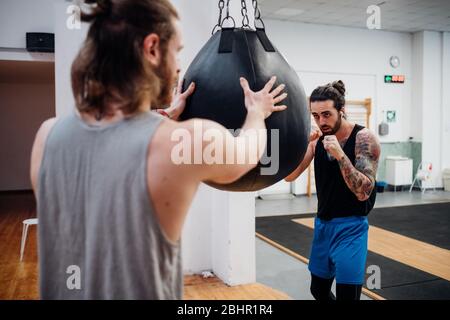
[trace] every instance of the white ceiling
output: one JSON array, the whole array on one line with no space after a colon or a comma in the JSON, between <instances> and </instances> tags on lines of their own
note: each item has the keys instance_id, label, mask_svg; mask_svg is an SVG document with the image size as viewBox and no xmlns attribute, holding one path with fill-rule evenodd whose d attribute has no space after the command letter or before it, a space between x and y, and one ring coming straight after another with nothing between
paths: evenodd
<instances>
[{"instance_id":1,"label":"white ceiling","mask_svg":"<svg viewBox=\"0 0 450 320\"><path fill-rule=\"evenodd\" d=\"M258 0L262 16L264 18L293 21L308 23L334 25L361 28L367 28L366 22L370 14L366 13L368 5L379 5L381 12L381 29L390 31L413 32L425 30L446 31L450 31L450 0ZM292 15L285 15L290 13L291 11Z\"/></svg>"}]
</instances>

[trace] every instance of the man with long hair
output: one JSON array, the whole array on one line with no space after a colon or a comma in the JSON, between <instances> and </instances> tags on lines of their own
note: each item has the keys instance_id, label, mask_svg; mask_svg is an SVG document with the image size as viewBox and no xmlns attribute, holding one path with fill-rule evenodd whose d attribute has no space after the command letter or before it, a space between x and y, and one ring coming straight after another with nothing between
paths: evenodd
<instances>
[{"instance_id":1,"label":"man with long hair","mask_svg":"<svg viewBox=\"0 0 450 320\"><path fill-rule=\"evenodd\" d=\"M345 84L340 80L315 88L310 97L310 109L318 129L311 133L309 145L305 157L295 170L285 179L292 182L305 170L314 158L314 165L318 203L318 210L314 225L314 237L310 254L309 269L311 273L311 292L316 300L359 300L364 279L368 237L368 225L367 216L374 206L376 194L375 181L380 153L380 145L375 135L367 129L346 119L345 110ZM334 279L336 279L336 297L332 296L331 289Z\"/></svg>"},{"instance_id":2,"label":"man with long hair","mask_svg":"<svg viewBox=\"0 0 450 320\"><path fill-rule=\"evenodd\" d=\"M266 129L264 120L274 112L285 110L285 106L275 106L286 97L282 86L273 89L276 79L272 78L261 91L253 92L244 78L240 79L243 90L247 115L240 134L235 137L217 122L197 119L181 122L174 121L183 110L187 97L195 90L192 83L183 94L179 90L169 109L159 112L171 117L165 117L151 110L170 104L179 69L177 55L183 46L177 12L168 0L91 0L92 10L82 14L82 21L91 22L87 37L72 66L72 86L76 108L70 116L45 121L38 131L32 151L31 178L36 197L39 222L39 285L41 299L182 299L183 277L181 263L180 237L185 217L199 184L203 181L222 183L233 182L255 167L257 163L231 164L176 164L170 156L177 142L170 138L177 131L187 132L192 139L189 143L188 153L200 146L201 152L208 144L201 136L194 134L196 123L200 123L203 131L214 130L221 135L224 156L246 139L249 131ZM68 285L68 278L73 270L78 271L79 281ZM258 146L258 157L262 156L266 143L266 135ZM247 153L251 148L237 149L249 160Z\"/></svg>"}]
</instances>

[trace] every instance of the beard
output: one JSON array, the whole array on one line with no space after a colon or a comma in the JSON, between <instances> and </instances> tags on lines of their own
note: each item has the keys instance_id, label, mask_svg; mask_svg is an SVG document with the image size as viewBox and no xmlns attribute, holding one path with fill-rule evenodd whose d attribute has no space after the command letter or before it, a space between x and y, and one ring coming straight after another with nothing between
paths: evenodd
<instances>
[{"instance_id":1,"label":"beard","mask_svg":"<svg viewBox=\"0 0 450 320\"><path fill-rule=\"evenodd\" d=\"M177 78L173 76L173 73L167 62L168 61L163 61L159 67L155 69L155 73L160 81L160 86L159 95L154 98L152 105L158 108L164 108L169 106L172 100L173 90L177 83Z\"/></svg>"},{"instance_id":2,"label":"beard","mask_svg":"<svg viewBox=\"0 0 450 320\"><path fill-rule=\"evenodd\" d=\"M331 128L327 126L323 126L322 125L321 130L324 136L328 135L335 135L340 128L342 123L342 119L340 115L338 118L338 119L333 127Z\"/></svg>"}]
</instances>

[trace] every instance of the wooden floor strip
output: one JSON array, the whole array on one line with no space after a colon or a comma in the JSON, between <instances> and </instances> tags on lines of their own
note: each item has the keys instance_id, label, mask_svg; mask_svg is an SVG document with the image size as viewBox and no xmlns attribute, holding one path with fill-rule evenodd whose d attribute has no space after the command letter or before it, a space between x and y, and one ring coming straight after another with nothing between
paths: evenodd
<instances>
[{"instance_id":1,"label":"wooden floor strip","mask_svg":"<svg viewBox=\"0 0 450 320\"><path fill-rule=\"evenodd\" d=\"M291 298L287 295L277 290L258 283L253 283L244 285L232 286L228 286L216 277L204 278L199 275L191 275L189 276L185 276L184 297L185 300L199 300L197 299L206 300L204 299L211 300L290 300Z\"/></svg>"},{"instance_id":2,"label":"wooden floor strip","mask_svg":"<svg viewBox=\"0 0 450 320\"><path fill-rule=\"evenodd\" d=\"M369 232L368 249L373 252L399 262L450 281L450 250L442 248L414 239L389 231L376 227L370 225ZM292 221L314 229L314 218L299 218Z\"/></svg>"}]
</instances>

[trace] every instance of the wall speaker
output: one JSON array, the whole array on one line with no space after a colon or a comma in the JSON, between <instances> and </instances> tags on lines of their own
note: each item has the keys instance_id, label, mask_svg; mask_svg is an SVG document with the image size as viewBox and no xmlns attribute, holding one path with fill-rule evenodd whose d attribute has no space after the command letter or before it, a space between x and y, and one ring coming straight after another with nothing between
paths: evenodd
<instances>
[{"instance_id":1,"label":"wall speaker","mask_svg":"<svg viewBox=\"0 0 450 320\"><path fill-rule=\"evenodd\" d=\"M54 52L54 34L50 33L41 33L29 32L31 33L26 33L26 47L27 51L36 52Z\"/></svg>"}]
</instances>

